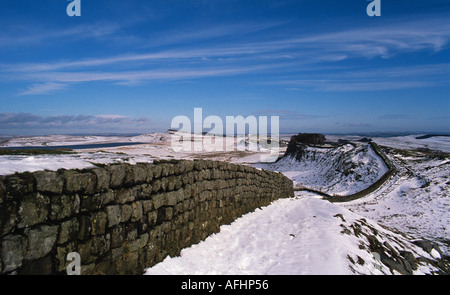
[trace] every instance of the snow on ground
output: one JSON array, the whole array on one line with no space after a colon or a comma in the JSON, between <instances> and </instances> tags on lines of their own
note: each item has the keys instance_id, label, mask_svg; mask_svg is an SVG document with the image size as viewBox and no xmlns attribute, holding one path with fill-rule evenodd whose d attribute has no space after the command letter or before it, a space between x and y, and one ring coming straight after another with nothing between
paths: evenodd
<instances>
[{"instance_id":1,"label":"snow on ground","mask_svg":"<svg viewBox=\"0 0 450 295\"><path fill-rule=\"evenodd\" d=\"M41 146L55 146L74 145L85 144L104 143L108 143L126 141L121 137L92 136L81 136L59 135L50 135L46 136L24 137L13 138L8 141L3 143L0 147L18 147Z\"/></svg>"},{"instance_id":2,"label":"snow on ground","mask_svg":"<svg viewBox=\"0 0 450 295\"><path fill-rule=\"evenodd\" d=\"M267 164L259 164L254 166L274 171L278 171L293 180L295 186L302 186L325 192L329 194L344 195L352 194L360 191L366 188L379 179L382 175L388 171L387 167L380 157L376 155L370 145L366 144L355 145L347 144L342 146L334 148L328 148L306 147L302 157L299 162L293 157L285 157L275 163Z\"/></svg>"},{"instance_id":3,"label":"snow on ground","mask_svg":"<svg viewBox=\"0 0 450 295\"><path fill-rule=\"evenodd\" d=\"M423 134L418 134L414 135L399 136L385 137L367 137L369 138L379 145L386 146L394 148L414 150L420 148L425 148L435 150L439 150L445 152L450 153L450 136L441 136L437 135L435 136ZM352 141L356 141L364 138L363 136L351 135L326 135L327 141L336 142L340 139Z\"/></svg>"},{"instance_id":4,"label":"snow on ground","mask_svg":"<svg viewBox=\"0 0 450 295\"><path fill-rule=\"evenodd\" d=\"M213 235L203 242L183 250L180 257L168 258L163 262L147 270L147 274L167 273L210 274L222 273L235 274L341 274L357 273L366 274L391 273L388 269L379 263L367 249L360 249L361 244L368 243L357 236L342 234L342 221L335 214L341 214L349 224L365 217L369 224L383 234L392 246L399 240L404 241L400 248L409 247L412 252L419 253L420 249L415 248L401 236L391 239L394 233L378 226L376 222L418 238L425 238L440 243L442 250L449 256L448 248L450 216L448 209L450 205L450 162L448 157L434 158L418 153L402 153L390 149L387 154L400 171L379 190L364 198L347 203L334 204L318 199L306 192L297 192L299 198L279 200L268 206L246 215L229 225L222 226L220 233ZM183 159L202 158L249 164L267 169L280 171L293 180L295 184L317 189L332 194L350 194L363 189L378 179L388 168L367 144L345 145L335 149L309 148L302 164L287 158L272 164L256 164L261 158L261 153L245 151L221 152L174 152L170 143L170 133L160 133L129 137L99 137L95 136L79 137L56 136L9 140L6 144L10 146L62 145L119 142L145 142L147 144L87 150L78 150L73 154L24 156L16 155L0 155L0 175L11 174L15 172L80 168L89 168L96 164L119 162L135 163L140 162L151 162L155 159ZM408 149L427 148L450 152L449 137L432 137L418 140L415 135L391 138L371 138L380 145ZM416 273L426 273L430 271L430 266L420 266ZM356 261L360 258L365 261L364 265L351 263L349 257Z\"/></svg>"},{"instance_id":5,"label":"snow on ground","mask_svg":"<svg viewBox=\"0 0 450 295\"><path fill-rule=\"evenodd\" d=\"M112 143L133 142L150 143L165 142L170 135L167 133L152 133L150 134L144 134L136 136L83 136L61 135L34 136L32 137L20 137L12 138L7 141L2 143L0 147L23 147L54 146L82 145L89 144L103 144Z\"/></svg>"},{"instance_id":6,"label":"snow on ground","mask_svg":"<svg viewBox=\"0 0 450 295\"><path fill-rule=\"evenodd\" d=\"M449 243L450 239L450 185L450 159L445 157L441 158L431 158L419 153L412 154L407 156L390 151L387 155L397 167L399 171L384 187L364 198L340 204L354 212L377 221L382 224L399 230L405 233L435 241L447 255L450 255Z\"/></svg>"},{"instance_id":7,"label":"snow on ground","mask_svg":"<svg viewBox=\"0 0 450 295\"><path fill-rule=\"evenodd\" d=\"M193 146L191 151L175 151L171 140L173 135L169 133L154 133L128 137L82 136L53 135L40 137L25 137L15 138L3 143L0 147L17 147L62 146L100 144L132 142L141 144L122 146L74 149L75 154L28 156L4 155L0 156L0 176L17 172L44 170L56 170L62 168L70 169L75 168L85 168L92 167L94 163L105 164L119 162L126 162L131 164L139 162L151 162L156 159L209 159L241 164L245 164L258 162L270 155L270 151L262 149L258 151L238 150L236 146L244 148L246 138L240 137L230 141L224 140L226 151L208 151L207 147L211 140L210 136L202 136L197 139L203 143L204 150L199 152L194 150ZM285 151L281 147L280 152Z\"/></svg>"},{"instance_id":8,"label":"snow on ground","mask_svg":"<svg viewBox=\"0 0 450 295\"><path fill-rule=\"evenodd\" d=\"M425 148L434 150L438 150L449 153L450 151L450 136L433 136L428 138L420 139L421 135L408 135L410 136L388 137L381 137L373 138L373 141L382 146L387 146L395 148L406 149L412 149Z\"/></svg>"},{"instance_id":9,"label":"snow on ground","mask_svg":"<svg viewBox=\"0 0 450 295\"><path fill-rule=\"evenodd\" d=\"M212 235L205 240L181 251L180 257L168 257L162 262L146 270L146 275L198 275L202 274L215 275L289 275L298 274L302 275L353 274L391 274L390 270L378 261L368 248L368 242L363 237L343 233L343 225L349 226L354 223L361 220L361 216L341 207L302 191L299 197L274 201L271 205L247 214L228 225L221 226L219 233ZM381 243L387 242L395 248L401 244L401 248L432 258L428 254L411 244L403 237L393 233L368 220L363 220L378 232L377 236ZM429 273L430 266L418 268L415 274ZM360 262L353 264L351 260Z\"/></svg>"},{"instance_id":10,"label":"snow on ground","mask_svg":"<svg viewBox=\"0 0 450 295\"><path fill-rule=\"evenodd\" d=\"M32 172L42 170L50 170L55 171L62 168L67 169L77 169L92 168L97 164L124 163L135 164L139 162L151 162L155 159L153 157L143 155L131 156L125 154L107 153L103 152L89 153L84 153L53 155L35 155L31 156L25 155L4 155L0 156L0 175L14 174L16 172Z\"/></svg>"}]
</instances>

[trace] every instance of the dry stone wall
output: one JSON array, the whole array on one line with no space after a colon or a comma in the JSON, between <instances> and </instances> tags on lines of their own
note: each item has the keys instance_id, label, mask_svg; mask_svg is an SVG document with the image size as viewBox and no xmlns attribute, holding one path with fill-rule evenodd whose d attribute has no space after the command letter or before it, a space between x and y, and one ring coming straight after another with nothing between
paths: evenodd
<instances>
[{"instance_id":1,"label":"dry stone wall","mask_svg":"<svg viewBox=\"0 0 450 295\"><path fill-rule=\"evenodd\" d=\"M70 252L77 252L81 260L81 274L141 274L145 269L163 260L167 255L176 256L184 248L201 241L211 234L219 231L220 225L230 223L240 216L277 199L293 196L293 182L279 173L223 162L199 160L172 160L144 164L116 164L84 170L39 171L32 173L23 173L0 177L0 274L65 274L70 261L66 259Z\"/></svg>"}]
</instances>

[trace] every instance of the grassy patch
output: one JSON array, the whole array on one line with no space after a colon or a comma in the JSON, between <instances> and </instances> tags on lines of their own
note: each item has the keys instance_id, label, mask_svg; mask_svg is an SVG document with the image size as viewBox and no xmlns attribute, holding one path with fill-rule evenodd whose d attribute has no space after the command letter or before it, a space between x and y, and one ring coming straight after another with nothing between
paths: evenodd
<instances>
[{"instance_id":1,"label":"grassy patch","mask_svg":"<svg viewBox=\"0 0 450 295\"><path fill-rule=\"evenodd\" d=\"M20 149L22 148L12 149L0 148L0 155L54 155L67 154L71 154L76 153L70 149L41 149L37 148L29 149Z\"/></svg>"}]
</instances>

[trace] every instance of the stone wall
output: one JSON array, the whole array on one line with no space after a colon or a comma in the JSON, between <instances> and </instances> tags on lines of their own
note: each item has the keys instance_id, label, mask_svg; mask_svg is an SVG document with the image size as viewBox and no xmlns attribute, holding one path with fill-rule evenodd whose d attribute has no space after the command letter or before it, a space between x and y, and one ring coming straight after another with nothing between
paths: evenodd
<instances>
[{"instance_id":1,"label":"stone wall","mask_svg":"<svg viewBox=\"0 0 450 295\"><path fill-rule=\"evenodd\" d=\"M328 200L331 202L347 202L361 198L366 196L374 192L384 185L391 177L397 173L397 169L393 163L390 160L379 146L375 142L370 142L370 144L376 154L381 158L388 168L388 171L384 174L375 182L365 189L356 193L344 196L328 196Z\"/></svg>"},{"instance_id":2,"label":"stone wall","mask_svg":"<svg viewBox=\"0 0 450 295\"><path fill-rule=\"evenodd\" d=\"M84 170L39 171L32 173L23 173L0 177L0 274L64 274L68 265L67 254L76 251L81 257L81 274L141 274L147 268L163 260L167 255L176 256L184 248L201 241L211 234L219 231L220 225L230 223L238 217L259 207L267 205L275 199L293 196L292 181L278 173L222 162L198 160L158 161L152 164L116 164Z\"/></svg>"}]
</instances>

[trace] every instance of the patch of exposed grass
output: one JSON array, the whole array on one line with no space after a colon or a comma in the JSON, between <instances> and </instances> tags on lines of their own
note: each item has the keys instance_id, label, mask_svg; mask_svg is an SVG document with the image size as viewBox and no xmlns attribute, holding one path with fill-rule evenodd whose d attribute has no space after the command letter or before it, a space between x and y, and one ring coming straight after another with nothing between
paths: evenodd
<instances>
[{"instance_id":1,"label":"patch of exposed grass","mask_svg":"<svg viewBox=\"0 0 450 295\"><path fill-rule=\"evenodd\" d=\"M16 149L4 148L0 148L0 155L54 155L67 154L71 154L76 153L72 150L67 148L61 149L42 149L36 148L30 149L14 148Z\"/></svg>"}]
</instances>

